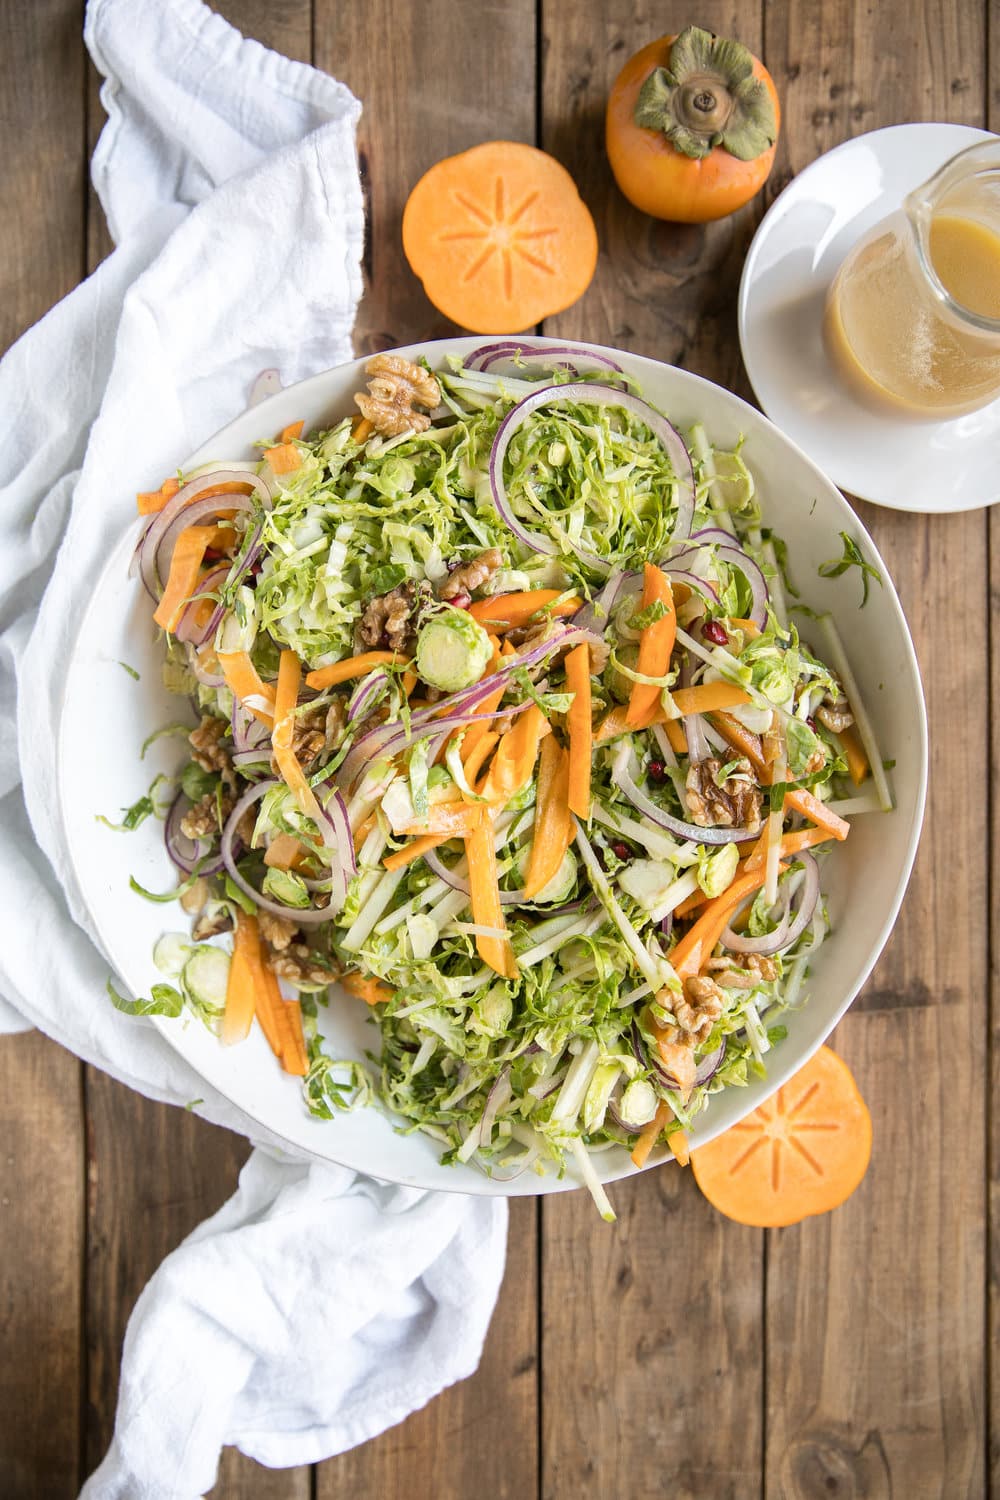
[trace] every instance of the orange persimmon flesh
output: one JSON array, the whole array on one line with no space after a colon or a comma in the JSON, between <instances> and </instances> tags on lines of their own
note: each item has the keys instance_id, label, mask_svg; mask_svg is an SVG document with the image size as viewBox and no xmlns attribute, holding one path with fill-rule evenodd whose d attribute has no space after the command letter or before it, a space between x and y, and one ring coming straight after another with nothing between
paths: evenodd
<instances>
[{"instance_id":1,"label":"orange persimmon flesh","mask_svg":"<svg viewBox=\"0 0 1000 1500\"><path fill-rule=\"evenodd\" d=\"M468 613L487 628L499 632L524 625L539 611L546 610L552 616L574 615L582 606L582 600L574 595L559 602L561 591L553 589L539 589L491 596L468 605Z\"/></svg>"},{"instance_id":2,"label":"orange persimmon flesh","mask_svg":"<svg viewBox=\"0 0 1000 1500\"><path fill-rule=\"evenodd\" d=\"M466 835L473 923L500 931L505 931L505 920L500 897L492 818L486 809L479 804L473 810L477 816ZM475 940L478 953L483 962L503 977L514 979L518 977L518 967L509 938L478 933Z\"/></svg>"},{"instance_id":3,"label":"orange persimmon flesh","mask_svg":"<svg viewBox=\"0 0 1000 1500\"><path fill-rule=\"evenodd\" d=\"M524 894L526 900L533 900L556 875L574 836L574 823L569 804L570 771L570 756L552 735L542 741L537 784L536 816Z\"/></svg>"},{"instance_id":4,"label":"orange persimmon flesh","mask_svg":"<svg viewBox=\"0 0 1000 1500\"><path fill-rule=\"evenodd\" d=\"M851 725L838 734L837 738L843 751L852 783L857 786L865 780L870 771L869 762L860 737L855 726Z\"/></svg>"},{"instance_id":5,"label":"orange persimmon flesh","mask_svg":"<svg viewBox=\"0 0 1000 1500\"><path fill-rule=\"evenodd\" d=\"M316 690L322 690L366 674L380 665L396 665L409 659L394 651L374 650L352 657L343 659L330 665L308 672L305 679L307 686Z\"/></svg>"},{"instance_id":6,"label":"orange persimmon flesh","mask_svg":"<svg viewBox=\"0 0 1000 1500\"><path fill-rule=\"evenodd\" d=\"M578 301L591 282L597 263L598 243L594 222L569 173L553 157L531 146L508 141L491 141L436 163L415 185L406 203L402 224L403 249L432 304L459 325L476 333L520 333Z\"/></svg>"},{"instance_id":7,"label":"orange persimmon flesh","mask_svg":"<svg viewBox=\"0 0 1000 1500\"><path fill-rule=\"evenodd\" d=\"M565 659L566 687L575 695L565 718L569 737L569 777L568 804L571 811L584 820L590 818L591 786L591 774L593 745L590 651L585 642L570 650Z\"/></svg>"},{"instance_id":8,"label":"orange persimmon flesh","mask_svg":"<svg viewBox=\"0 0 1000 1500\"><path fill-rule=\"evenodd\" d=\"M702 1193L720 1212L738 1223L758 1227L781 1227L832 1210L844 1202L862 1182L870 1159L872 1136L871 1118L849 1067L825 1045L772 1098L717 1139L693 1150L692 1169Z\"/></svg>"},{"instance_id":9,"label":"orange persimmon flesh","mask_svg":"<svg viewBox=\"0 0 1000 1500\"><path fill-rule=\"evenodd\" d=\"M301 467L301 457L293 442L283 442L265 451L264 456L273 473L279 475L296 471Z\"/></svg>"},{"instance_id":10,"label":"orange persimmon flesh","mask_svg":"<svg viewBox=\"0 0 1000 1500\"><path fill-rule=\"evenodd\" d=\"M201 575L201 565L207 549L215 536L216 528L191 526L181 533L174 548L166 585L153 617L154 622L170 633L176 629L188 603L194 594Z\"/></svg>"},{"instance_id":11,"label":"orange persimmon flesh","mask_svg":"<svg viewBox=\"0 0 1000 1500\"><path fill-rule=\"evenodd\" d=\"M249 1032L256 1009L255 970L248 956L248 947L255 945L258 959L260 955L259 937L256 920L237 908L237 922L227 983L225 1007L221 1027L221 1040L225 1046L241 1042Z\"/></svg>"},{"instance_id":12,"label":"orange persimmon flesh","mask_svg":"<svg viewBox=\"0 0 1000 1500\"><path fill-rule=\"evenodd\" d=\"M646 563L643 570L643 587L640 613L658 603L664 610L662 616L645 627L641 633L636 671L650 677L664 677L668 671L676 635L676 615L673 603L670 581L659 567ZM643 724L659 705L661 690L658 686L635 681L632 686L626 717L627 726L634 729Z\"/></svg>"},{"instance_id":13,"label":"orange persimmon flesh","mask_svg":"<svg viewBox=\"0 0 1000 1500\"><path fill-rule=\"evenodd\" d=\"M340 982L343 988L354 997L361 999L370 1006L381 1003L385 1003L392 999L394 992L388 985L373 976L363 974L361 971L351 971L341 977Z\"/></svg>"},{"instance_id":14,"label":"orange persimmon flesh","mask_svg":"<svg viewBox=\"0 0 1000 1500\"><path fill-rule=\"evenodd\" d=\"M520 713L512 726L501 738L497 747L482 793L487 802L496 805L504 805L528 784L532 776L542 738L550 733L550 726L538 706L533 703L524 712Z\"/></svg>"}]
</instances>

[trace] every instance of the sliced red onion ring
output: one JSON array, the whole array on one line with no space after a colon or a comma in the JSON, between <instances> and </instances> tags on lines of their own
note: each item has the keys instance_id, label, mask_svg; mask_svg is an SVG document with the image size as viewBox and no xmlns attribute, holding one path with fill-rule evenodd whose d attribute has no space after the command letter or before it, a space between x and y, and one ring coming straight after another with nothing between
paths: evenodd
<instances>
[{"instance_id":1,"label":"sliced red onion ring","mask_svg":"<svg viewBox=\"0 0 1000 1500\"><path fill-rule=\"evenodd\" d=\"M749 938L737 933L729 925L724 929L721 939L722 945L735 954L753 954L769 956L792 944L799 938L814 915L820 892L820 878L818 866L813 856L807 851L802 851L794 857L804 865L805 877L793 901L775 931L757 938ZM797 901L797 909L793 918L792 913Z\"/></svg>"},{"instance_id":2,"label":"sliced red onion ring","mask_svg":"<svg viewBox=\"0 0 1000 1500\"><path fill-rule=\"evenodd\" d=\"M618 406L628 411L646 425L663 447L675 471L677 516L672 541L683 539L689 534L695 504L695 484L690 455L679 434L665 418L645 401L620 388L600 384L572 383L543 387L520 401L505 418L497 432L490 454L489 475L494 506L502 520L529 550L549 555L556 555L560 549L552 538L529 530L514 514L508 501L503 475L504 458L513 436L528 418L541 408L570 401L580 404ZM610 564L598 556L570 544L575 555L597 571L610 573Z\"/></svg>"},{"instance_id":3,"label":"sliced red onion ring","mask_svg":"<svg viewBox=\"0 0 1000 1500\"><path fill-rule=\"evenodd\" d=\"M748 617L763 629L766 625L769 594L763 573L758 563L741 548L735 538L719 528L707 528L691 535L689 541L698 543L698 547L687 548L675 554L666 565L667 571L671 571L675 565L689 566L691 561L699 555L701 548L711 547L713 557L742 572L750 588L752 601ZM713 594L718 597L717 592L712 588ZM703 588L712 586L702 583Z\"/></svg>"},{"instance_id":4,"label":"sliced red onion ring","mask_svg":"<svg viewBox=\"0 0 1000 1500\"><path fill-rule=\"evenodd\" d=\"M199 874L214 875L224 867L221 855L211 858L212 842L209 838L192 840L180 830L180 822L193 805L183 792L178 792L169 808L164 829L164 841L167 852L174 865L185 874L192 875L197 868Z\"/></svg>"},{"instance_id":5,"label":"sliced red onion ring","mask_svg":"<svg viewBox=\"0 0 1000 1500\"><path fill-rule=\"evenodd\" d=\"M575 626L595 631L599 636L603 634L610 620L611 612L616 602L620 588L625 580L639 575L623 572L612 573L599 593L573 617Z\"/></svg>"},{"instance_id":6,"label":"sliced red onion ring","mask_svg":"<svg viewBox=\"0 0 1000 1500\"><path fill-rule=\"evenodd\" d=\"M720 527L708 526L690 534L690 541L701 543L717 543L741 550L738 540L732 533Z\"/></svg>"},{"instance_id":7,"label":"sliced red onion ring","mask_svg":"<svg viewBox=\"0 0 1000 1500\"><path fill-rule=\"evenodd\" d=\"M192 674L202 685L216 689L225 687L225 679L221 673L213 673L205 669L199 661L197 652L193 646L188 645L188 667ZM197 703L193 703L196 712L200 713L201 709Z\"/></svg>"},{"instance_id":8,"label":"sliced red onion ring","mask_svg":"<svg viewBox=\"0 0 1000 1500\"><path fill-rule=\"evenodd\" d=\"M258 524L245 545L241 559L232 566L226 575L225 585L229 589L234 589L242 583L259 558L264 549L261 535L262 527ZM205 627L203 639L206 641L213 638L225 613L225 605L220 601Z\"/></svg>"},{"instance_id":9,"label":"sliced red onion ring","mask_svg":"<svg viewBox=\"0 0 1000 1500\"><path fill-rule=\"evenodd\" d=\"M618 786L632 805L653 822L682 839L705 845L720 845L752 839L761 831L759 825L756 829L744 828L705 827L681 821L666 812L640 790L630 775L631 766L634 762L627 739L616 757L612 775L613 783Z\"/></svg>"},{"instance_id":10,"label":"sliced red onion ring","mask_svg":"<svg viewBox=\"0 0 1000 1500\"><path fill-rule=\"evenodd\" d=\"M352 829L345 802L339 791L335 790L319 808L329 827L322 830L325 844L331 854L330 903L327 910L332 913L339 913L345 903L350 882L357 872L357 866Z\"/></svg>"},{"instance_id":11,"label":"sliced red onion ring","mask_svg":"<svg viewBox=\"0 0 1000 1500\"><path fill-rule=\"evenodd\" d=\"M197 591L192 597L191 601L185 608L175 632L177 638L197 646L204 644L210 633L208 625L196 625L197 604L208 594L216 592L225 581L229 571L228 565L213 568L200 580Z\"/></svg>"},{"instance_id":12,"label":"sliced red onion ring","mask_svg":"<svg viewBox=\"0 0 1000 1500\"><path fill-rule=\"evenodd\" d=\"M347 710L347 722L352 723L364 717L381 694L388 681L388 674L383 669L377 669L363 678L355 688L349 700Z\"/></svg>"},{"instance_id":13,"label":"sliced red onion ring","mask_svg":"<svg viewBox=\"0 0 1000 1500\"><path fill-rule=\"evenodd\" d=\"M696 1067L695 1080L695 1085L705 1085L712 1079L724 1060L726 1049L725 1042L721 1042L713 1052L700 1059Z\"/></svg>"},{"instance_id":14,"label":"sliced red onion ring","mask_svg":"<svg viewBox=\"0 0 1000 1500\"><path fill-rule=\"evenodd\" d=\"M244 772L263 765L270 765L270 755L267 747L262 746L256 749L233 752L231 757L233 766Z\"/></svg>"},{"instance_id":15,"label":"sliced red onion ring","mask_svg":"<svg viewBox=\"0 0 1000 1500\"><path fill-rule=\"evenodd\" d=\"M244 878L237 867L234 847L237 827L244 813L278 783L276 779L270 778L249 789L238 801L230 814L222 834L221 851L225 869L232 880L259 908L273 915L293 921L299 925L317 925L330 921L332 913L330 908L294 908L272 900L261 893Z\"/></svg>"},{"instance_id":16,"label":"sliced red onion ring","mask_svg":"<svg viewBox=\"0 0 1000 1500\"><path fill-rule=\"evenodd\" d=\"M234 697L231 718L231 732L235 749L240 752L257 749L265 743L270 741L270 730L245 708L243 704Z\"/></svg>"},{"instance_id":17,"label":"sliced red onion ring","mask_svg":"<svg viewBox=\"0 0 1000 1500\"><path fill-rule=\"evenodd\" d=\"M623 374L621 366L608 356L571 345L533 345L518 341L505 341L482 345L463 361L467 368L487 372L495 364L519 357L523 362L536 361L545 365L568 369L574 373L590 371L610 371Z\"/></svg>"},{"instance_id":18,"label":"sliced red onion ring","mask_svg":"<svg viewBox=\"0 0 1000 1500\"><path fill-rule=\"evenodd\" d=\"M267 509L271 508L274 493L267 478L244 470L221 468L199 476L180 488L147 527L141 541L137 562L144 584L154 597L159 597L157 565L162 563L165 577L172 545L159 557L161 544L176 520L205 493L224 483L250 484L258 500ZM253 498L236 491L226 495L206 497L215 501L214 509L242 509L253 503ZM185 517L182 529L193 521Z\"/></svg>"},{"instance_id":19,"label":"sliced red onion ring","mask_svg":"<svg viewBox=\"0 0 1000 1500\"><path fill-rule=\"evenodd\" d=\"M731 546L720 546L716 550L716 558L743 572L751 591L752 601L747 617L762 629L767 627L767 607L769 595L763 572L757 563L745 553Z\"/></svg>"},{"instance_id":20,"label":"sliced red onion ring","mask_svg":"<svg viewBox=\"0 0 1000 1500\"><path fill-rule=\"evenodd\" d=\"M468 877L457 873L441 860L435 850L427 850L422 857L434 874L453 890L468 895L472 894ZM500 904L511 906L525 903L524 888L513 891L500 891Z\"/></svg>"},{"instance_id":21,"label":"sliced red onion ring","mask_svg":"<svg viewBox=\"0 0 1000 1500\"><path fill-rule=\"evenodd\" d=\"M695 592L699 593L717 603L719 602L719 597L716 589L710 582L688 571L674 567L672 560L662 565L662 569L672 581L684 583Z\"/></svg>"},{"instance_id":22,"label":"sliced red onion ring","mask_svg":"<svg viewBox=\"0 0 1000 1500\"><path fill-rule=\"evenodd\" d=\"M487 1148L491 1142L493 1127L498 1113L510 1100L512 1093L510 1078L510 1067L507 1063L501 1070L490 1090L478 1128L479 1149Z\"/></svg>"}]
</instances>

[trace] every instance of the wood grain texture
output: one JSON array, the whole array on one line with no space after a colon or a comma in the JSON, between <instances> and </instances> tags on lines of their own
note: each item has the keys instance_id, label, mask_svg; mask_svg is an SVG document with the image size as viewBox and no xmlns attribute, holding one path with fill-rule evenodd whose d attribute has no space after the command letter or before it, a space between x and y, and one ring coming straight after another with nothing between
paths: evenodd
<instances>
[{"instance_id":1,"label":"wood grain texture","mask_svg":"<svg viewBox=\"0 0 1000 1500\"><path fill-rule=\"evenodd\" d=\"M756 200L734 215L707 225L674 224L652 219L631 206L617 188L604 149L604 113L609 90L628 58L645 43L688 24L688 14L672 4L653 13L620 0L595 8L564 0L547 0L543 8L545 51L542 97L543 145L571 171L594 217L602 250L592 287L573 308L546 323L546 332L601 342L675 364L749 395L737 346L736 297L743 260L762 210ZM699 7L697 24L740 40L759 53L761 41L760 4L715 0Z\"/></svg>"},{"instance_id":2,"label":"wood grain texture","mask_svg":"<svg viewBox=\"0 0 1000 1500\"><path fill-rule=\"evenodd\" d=\"M762 1450L762 1233L727 1223L702 1199L690 1175L670 1166L611 1189L619 1220L614 1229L602 1224L585 1194L547 1199L543 1205L542 1494L547 1500L665 1493L683 1500L749 1500L759 1494ZM595 282L580 303L544 326L549 334L615 344L671 362L741 390L734 306L742 260L760 211L754 203L730 219L706 227L658 223L631 209L614 184L603 148L603 114L608 91L625 59L659 32L677 31L688 20L671 7L652 16L618 0L596 11L567 0L546 0L542 143L572 172L595 217L602 249ZM760 50L760 7L720 3L701 6L698 23Z\"/></svg>"},{"instance_id":3,"label":"wood grain texture","mask_svg":"<svg viewBox=\"0 0 1000 1500\"><path fill-rule=\"evenodd\" d=\"M535 130L535 10L532 0L489 0L455 5L448 0L373 0L369 3L316 0L316 62L349 85L364 106L359 129L359 150L368 214L365 266L366 289L355 330L355 351L361 355L417 339L445 337L457 329L432 306L405 261L401 240L401 218L407 195L421 175L436 161L492 138L533 142Z\"/></svg>"},{"instance_id":4,"label":"wood grain texture","mask_svg":"<svg viewBox=\"0 0 1000 1500\"><path fill-rule=\"evenodd\" d=\"M84 1147L81 1064L41 1034L0 1039L0 1317L4 1354L0 1377L0 1486L8 1500L72 1500L79 1484ZM79 0L40 0L37 5L0 7L0 128L9 148L0 155L0 198L5 208L0 260L0 349L5 349L78 282L82 263L84 150L83 119L82 5Z\"/></svg>"},{"instance_id":5,"label":"wood grain texture","mask_svg":"<svg viewBox=\"0 0 1000 1500\"><path fill-rule=\"evenodd\" d=\"M28 1034L3 1038L0 1047L0 1317L5 1357L0 1365L0 1472L5 1500L73 1500L77 1493L80 1451L81 1317L81 1247L83 1240L83 1131L80 1066L76 1059L41 1034Z\"/></svg>"},{"instance_id":6,"label":"wood grain texture","mask_svg":"<svg viewBox=\"0 0 1000 1500\"><path fill-rule=\"evenodd\" d=\"M365 295L359 311L354 341L358 354L455 331L428 301L403 257L400 226L403 206L413 183L437 160L490 138L533 141L535 125L535 15L532 0L491 0L475 5L436 0L374 0L368 4L315 0L315 62L348 85L364 103L358 144L368 205ZM482 1368L471 1380L448 1390L431 1406L363 1448L316 1467L317 1500L353 1493L376 1495L383 1500L463 1500L480 1492L519 1500L536 1490L536 1204L523 1201L512 1206L507 1279L487 1340Z\"/></svg>"},{"instance_id":7,"label":"wood grain texture","mask_svg":"<svg viewBox=\"0 0 1000 1500\"><path fill-rule=\"evenodd\" d=\"M930 797L920 854L897 928L869 985L834 1037L834 1045L854 1069L874 1117L875 1142L870 1173L854 1198L835 1214L768 1236L766 1496L810 1500L826 1495L979 1497L984 1494L983 1153L986 948L986 835L981 803L955 791L981 782L982 746L987 742L985 517L981 512L943 518L912 516L858 505L897 583L920 660L931 728ZM766 8L766 60L784 97L785 122L778 181L802 169L816 154L861 131L908 119L942 119L981 124L984 98L982 7L919 3L885 14L865 5L826 0L812 7L776 2ZM946 1144L960 1130L957 1150Z\"/></svg>"}]
</instances>

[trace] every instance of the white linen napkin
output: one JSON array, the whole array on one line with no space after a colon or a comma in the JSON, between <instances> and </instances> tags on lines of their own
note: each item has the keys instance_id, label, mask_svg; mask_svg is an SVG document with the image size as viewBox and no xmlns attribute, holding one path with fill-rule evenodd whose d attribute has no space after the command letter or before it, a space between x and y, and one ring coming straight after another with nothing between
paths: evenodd
<instances>
[{"instance_id":1,"label":"white linen napkin","mask_svg":"<svg viewBox=\"0 0 1000 1500\"><path fill-rule=\"evenodd\" d=\"M164 1262L139 1300L126 1338L115 1440L106 1461L85 1487L86 1500L188 1500L211 1486L221 1444L232 1444L269 1465L288 1465L332 1456L382 1430L476 1367L502 1273L507 1215L502 1202L392 1188L341 1169L294 1161L193 1072L148 1023L119 1015L105 996L108 971L74 882L52 792L59 707L76 624L107 551L134 518L134 492L154 487L179 459L242 409L258 371L278 364L286 384L350 357L350 332L359 295L363 214L354 145L358 103L340 83L245 40L197 0L89 0L85 40L102 75L109 119L94 155L93 175L117 248L99 270L28 332L0 365L0 909L19 913L0 946L0 1031L37 1026L82 1057L156 1099L180 1103L202 1094L198 1113L265 1143L250 1157L235 1197Z\"/></svg>"}]
</instances>

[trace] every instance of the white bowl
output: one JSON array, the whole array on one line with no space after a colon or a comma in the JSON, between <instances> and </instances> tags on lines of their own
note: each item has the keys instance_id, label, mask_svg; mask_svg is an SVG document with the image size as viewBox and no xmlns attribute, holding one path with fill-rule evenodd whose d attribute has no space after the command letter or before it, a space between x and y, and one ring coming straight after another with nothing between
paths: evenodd
<instances>
[{"instance_id":1,"label":"white bowl","mask_svg":"<svg viewBox=\"0 0 1000 1500\"><path fill-rule=\"evenodd\" d=\"M823 867L833 932L818 956L807 1005L785 1018L789 1034L770 1054L767 1080L717 1095L699 1119L694 1141L704 1142L736 1123L795 1072L826 1038L869 974L893 926L915 854L924 805L927 756L925 713L917 662L899 600L874 545L840 494L807 457L764 417L736 396L690 373L630 354L611 351L649 399L683 429L700 420L713 440L729 447L745 436L743 453L757 480L767 523L787 540L793 575L807 605L834 613L885 755L894 759L895 812L857 817L849 839ZM112 555L80 627L60 728L58 793L76 875L106 953L132 994L147 994L159 978L150 953L159 934L187 926L178 906L151 904L129 890L130 874L148 889L167 891L176 881L162 843L162 825L150 818L129 836L111 832L94 818L141 797L156 770L173 771L183 759L178 740L159 740L140 761L140 748L151 731L179 718L178 701L159 687L161 655L145 591L125 576L135 537L131 530ZM488 1195L529 1196L578 1186L575 1177L526 1173L509 1183L490 1180L474 1166L441 1166L435 1142L420 1133L398 1134L391 1117L374 1107L321 1122L306 1112L297 1081L281 1073L258 1029L240 1047L223 1048L196 1018L156 1019L160 1031L210 1085L295 1150L403 1184ZM282 391L231 422L185 464L253 456L252 443L303 417L307 429L321 428L353 410L352 393L364 386L363 361L354 361ZM322 1023L333 1056L359 1058L378 1049L378 1034L357 999L334 997ZM834 580L817 576L817 565L840 553L840 530L856 536L885 579L860 610L860 581L854 569ZM470 338L412 345L399 352L438 364L446 351L466 353L484 341ZM609 1183L634 1171L623 1149L596 1155L597 1173ZM98 747L93 744L94 723L114 727ZM138 684L122 670L121 661L139 669Z\"/></svg>"}]
</instances>

